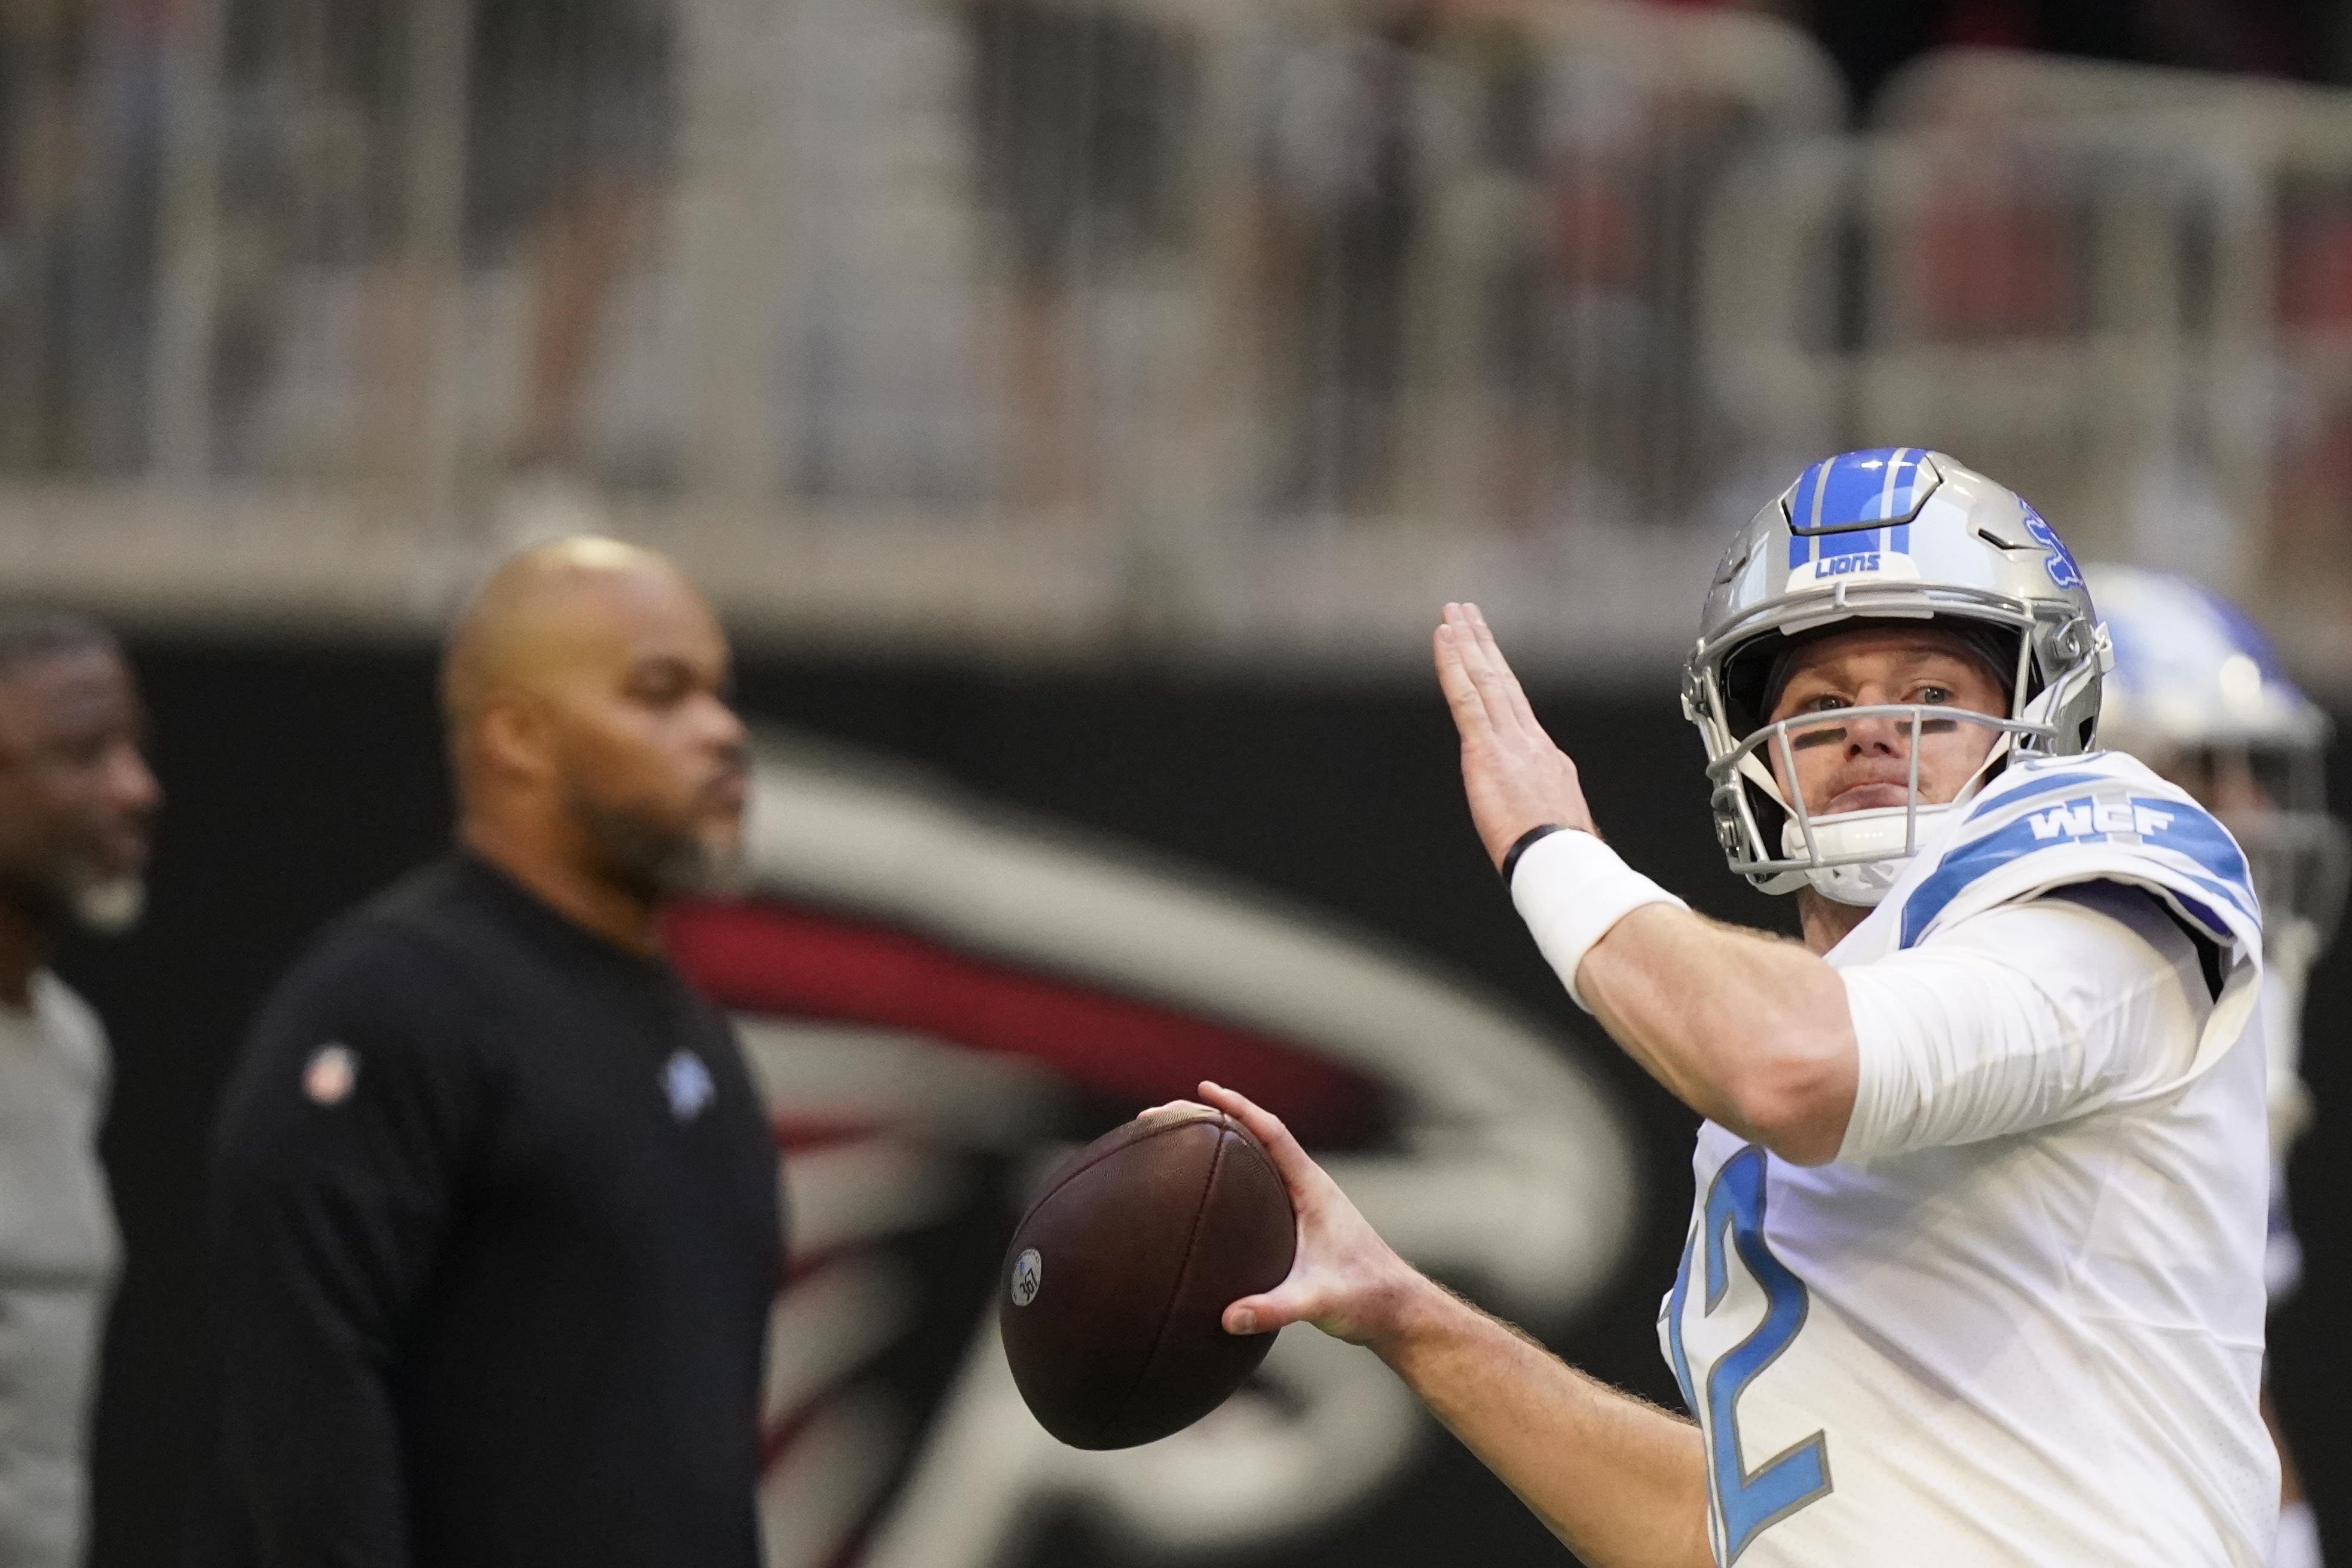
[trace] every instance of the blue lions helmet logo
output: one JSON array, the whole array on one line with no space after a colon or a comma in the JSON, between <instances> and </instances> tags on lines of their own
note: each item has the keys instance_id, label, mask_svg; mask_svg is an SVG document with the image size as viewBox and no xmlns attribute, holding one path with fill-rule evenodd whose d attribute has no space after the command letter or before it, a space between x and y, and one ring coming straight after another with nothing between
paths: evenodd
<instances>
[{"instance_id":1,"label":"blue lions helmet logo","mask_svg":"<svg viewBox=\"0 0 2352 1568\"><path fill-rule=\"evenodd\" d=\"M2053 529L2030 504L2024 506L2023 524L2028 534L2048 552L2046 565L2054 584L2061 588L2080 588L2085 584L2077 564L2066 546Z\"/></svg>"}]
</instances>

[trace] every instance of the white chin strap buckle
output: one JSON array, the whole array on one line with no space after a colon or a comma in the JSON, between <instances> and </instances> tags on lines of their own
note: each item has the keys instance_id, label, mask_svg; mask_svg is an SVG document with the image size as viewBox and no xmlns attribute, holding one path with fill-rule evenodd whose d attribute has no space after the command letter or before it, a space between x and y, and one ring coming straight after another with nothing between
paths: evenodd
<instances>
[{"instance_id":1,"label":"white chin strap buckle","mask_svg":"<svg viewBox=\"0 0 2352 1568\"><path fill-rule=\"evenodd\" d=\"M1810 852L1804 826L1790 816L1782 828L1782 853L1790 858L1809 858L1816 862L1803 871L1808 881L1822 897L1846 904L1871 908L1880 902L1952 805L1877 807L1811 818Z\"/></svg>"},{"instance_id":2,"label":"white chin strap buckle","mask_svg":"<svg viewBox=\"0 0 2352 1568\"><path fill-rule=\"evenodd\" d=\"M1804 874L1811 887L1825 898L1843 904L1872 908L1879 903L1906 867L1908 857L1895 859L1811 868Z\"/></svg>"}]
</instances>

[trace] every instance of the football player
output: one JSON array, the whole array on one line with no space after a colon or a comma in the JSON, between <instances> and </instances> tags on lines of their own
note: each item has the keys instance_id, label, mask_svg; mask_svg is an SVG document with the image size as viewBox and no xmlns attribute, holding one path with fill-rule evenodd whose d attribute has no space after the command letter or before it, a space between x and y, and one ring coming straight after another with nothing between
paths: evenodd
<instances>
[{"instance_id":1,"label":"football player","mask_svg":"<svg viewBox=\"0 0 2352 1568\"><path fill-rule=\"evenodd\" d=\"M2116 649L2101 719L2101 744L2136 755L2215 812L2246 852L2264 912L2265 989L2263 1006L2273 1176L2265 1278L2273 1308L2293 1292L2302 1278L2302 1249L2289 1221L2284 1178L2285 1155L2309 1120L2309 1097L2299 1073L2301 1014L2306 973L2333 933L2343 902L2352 853L2345 826L2325 811L2324 757L2334 729L2328 717L2285 678L2266 638L2227 602L2186 577L2126 566L2086 568ZM2320 1568L2317 1531L2289 1449L2281 1436L2284 1485L2278 1547L2272 1568Z\"/></svg>"},{"instance_id":2,"label":"football player","mask_svg":"<svg viewBox=\"0 0 2352 1568\"><path fill-rule=\"evenodd\" d=\"M1706 746L1715 821L1733 870L1799 899L1801 942L1698 918L1602 842L1569 759L1546 736L1475 607L1449 605L1434 641L1475 826L1546 958L1625 1050L1702 1117L1687 1244L1659 1319L1660 1341L1695 1419L1671 1415L1591 1381L1403 1265L1273 1117L1213 1085L1202 1090L1268 1141L1301 1219L1299 1258L1282 1287L1228 1306L1229 1331L1263 1331L1299 1320L1372 1348L1588 1563L1836 1568L2263 1563L2276 1529L2279 1463L2258 1412L2266 1194L2260 921L2244 856L2197 801L2128 756L2091 752L2109 647L2074 562L2050 526L2014 493L1937 453L1881 448L1819 462L1735 537L1711 584L1683 694Z\"/></svg>"}]
</instances>

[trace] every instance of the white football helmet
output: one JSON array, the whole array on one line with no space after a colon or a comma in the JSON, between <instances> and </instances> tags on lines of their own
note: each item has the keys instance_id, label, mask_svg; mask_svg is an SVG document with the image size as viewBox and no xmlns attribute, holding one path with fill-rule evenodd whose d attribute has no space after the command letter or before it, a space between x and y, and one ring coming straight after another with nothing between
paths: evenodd
<instances>
[{"instance_id":1,"label":"white football helmet","mask_svg":"<svg viewBox=\"0 0 2352 1568\"><path fill-rule=\"evenodd\" d=\"M2230 604L2189 578L2140 568L2103 564L2088 570L2111 631L2116 655L2102 725L2102 744L2131 753L2199 796L2226 826L2246 854L2265 913L2265 944L2274 962L2315 956L2334 931L2352 866L2352 835L2325 809L2324 758L2334 731L2331 720L2284 675L2268 639Z\"/></svg>"},{"instance_id":2,"label":"white football helmet","mask_svg":"<svg viewBox=\"0 0 2352 1568\"><path fill-rule=\"evenodd\" d=\"M2108 646L2079 569L2054 531L2019 496L1944 455L1921 448L1882 448L1848 453L1814 464L1736 535L1717 570L1682 685L1685 711L1705 741L1716 827L1731 868L1766 892L1785 893L1809 884L1842 903L1874 905L1935 828L2015 752L2064 756L2090 749L2098 720ZM1843 621L1930 619L1957 626L2011 674L2011 700L2002 717L1915 704L1843 710L1768 723L1764 706L1776 658L1792 637ZM1882 715L1911 724L1908 804L1817 816L1784 796L1769 762L1794 774L1790 732ZM1958 720L1998 731L1985 764L1954 802L1929 804L1918 798L1917 757L1922 726Z\"/></svg>"}]
</instances>

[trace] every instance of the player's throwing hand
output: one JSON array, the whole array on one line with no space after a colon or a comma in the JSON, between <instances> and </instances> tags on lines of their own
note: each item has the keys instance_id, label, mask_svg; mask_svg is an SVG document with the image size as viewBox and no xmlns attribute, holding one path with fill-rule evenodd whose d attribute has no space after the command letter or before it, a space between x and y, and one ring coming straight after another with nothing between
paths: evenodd
<instances>
[{"instance_id":1,"label":"player's throwing hand","mask_svg":"<svg viewBox=\"0 0 2352 1568\"><path fill-rule=\"evenodd\" d=\"M1582 794L1576 765L1546 734L1475 605L1448 603L1433 637L1436 670L1460 735L1463 778L1475 825L1492 861L1499 868L1513 843L1533 827L1550 823L1597 834Z\"/></svg>"},{"instance_id":2,"label":"player's throwing hand","mask_svg":"<svg viewBox=\"0 0 2352 1568\"><path fill-rule=\"evenodd\" d=\"M1226 1308L1222 1321L1229 1333L1267 1333L1300 1321L1349 1342L1375 1346L1402 1331L1415 1295L1432 1289L1429 1282L1397 1256L1331 1178L1308 1156L1280 1120L1239 1093L1205 1080L1199 1087L1202 1100L1242 1122L1270 1153L1288 1192L1297 1225L1297 1251L1290 1274L1275 1290L1237 1300Z\"/></svg>"}]
</instances>

